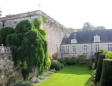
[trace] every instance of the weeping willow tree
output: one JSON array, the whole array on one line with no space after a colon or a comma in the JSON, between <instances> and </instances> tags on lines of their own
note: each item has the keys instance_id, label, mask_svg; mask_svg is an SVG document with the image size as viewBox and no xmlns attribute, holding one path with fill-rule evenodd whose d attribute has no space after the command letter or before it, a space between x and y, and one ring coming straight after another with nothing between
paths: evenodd
<instances>
[{"instance_id":1,"label":"weeping willow tree","mask_svg":"<svg viewBox=\"0 0 112 86\"><path fill-rule=\"evenodd\" d=\"M15 66L20 66L20 68L21 68L24 79L27 79L30 72L32 72L32 69L38 67L40 72L42 72L44 70L49 68L50 64L50 62L48 50L48 46L46 38L46 31L41 28L41 23L43 22L37 19L34 19L34 21L32 24L30 21L26 20L21 21L17 26L15 30L15 33L11 34L7 37L7 45L11 47L13 59L15 63Z\"/></svg>"}]
</instances>

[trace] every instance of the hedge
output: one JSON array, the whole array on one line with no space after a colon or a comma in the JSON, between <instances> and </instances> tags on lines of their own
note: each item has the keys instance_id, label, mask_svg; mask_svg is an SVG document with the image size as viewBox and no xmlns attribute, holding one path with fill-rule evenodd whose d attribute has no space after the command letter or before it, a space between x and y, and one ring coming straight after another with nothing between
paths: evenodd
<instances>
[{"instance_id":1,"label":"hedge","mask_svg":"<svg viewBox=\"0 0 112 86\"><path fill-rule=\"evenodd\" d=\"M103 62L103 66L101 78L100 82L100 86L112 86L112 59L105 59Z\"/></svg>"},{"instance_id":2,"label":"hedge","mask_svg":"<svg viewBox=\"0 0 112 86\"><path fill-rule=\"evenodd\" d=\"M102 53L100 53L99 56L97 65L96 72L95 82L99 82L100 80L102 70L103 60L105 57L106 56Z\"/></svg>"},{"instance_id":3,"label":"hedge","mask_svg":"<svg viewBox=\"0 0 112 86\"><path fill-rule=\"evenodd\" d=\"M98 59L100 52L96 52L98 53L95 53L95 64L94 69L98 68L97 67Z\"/></svg>"}]
</instances>

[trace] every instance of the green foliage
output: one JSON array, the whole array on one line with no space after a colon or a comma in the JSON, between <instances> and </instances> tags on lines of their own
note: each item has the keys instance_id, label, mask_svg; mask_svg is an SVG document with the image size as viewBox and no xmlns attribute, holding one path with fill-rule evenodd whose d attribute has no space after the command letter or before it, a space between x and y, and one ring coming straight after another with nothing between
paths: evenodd
<instances>
[{"instance_id":1,"label":"green foliage","mask_svg":"<svg viewBox=\"0 0 112 86\"><path fill-rule=\"evenodd\" d=\"M65 64L68 65L74 65L76 63L76 59L72 57L68 58L65 58Z\"/></svg>"},{"instance_id":2,"label":"green foliage","mask_svg":"<svg viewBox=\"0 0 112 86\"><path fill-rule=\"evenodd\" d=\"M109 50L106 54L106 59L112 59L112 52L110 51Z\"/></svg>"},{"instance_id":3,"label":"green foliage","mask_svg":"<svg viewBox=\"0 0 112 86\"><path fill-rule=\"evenodd\" d=\"M98 59L100 52L96 52L98 53L95 53L95 65L93 69L96 69L97 67Z\"/></svg>"},{"instance_id":4,"label":"green foliage","mask_svg":"<svg viewBox=\"0 0 112 86\"><path fill-rule=\"evenodd\" d=\"M40 29L41 23L42 25L42 20L36 19L34 19L33 23L36 29Z\"/></svg>"},{"instance_id":5,"label":"green foliage","mask_svg":"<svg viewBox=\"0 0 112 86\"><path fill-rule=\"evenodd\" d=\"M105 59L105 55L102 51L99 55L98 60L96 71L96 75L95 79L96 83L100 81L102 69L103 61L104 57Z\"/></svg>"},{"instance_id":6,"label":"green foliage","mask_svg":"<svg viewBox=\"0 0 112 86\"><path fill-rule=\"evenodd\" d=\"M92 23L87 22L85 23L84 24L82 28L83 31L94 30L104 30L106 28L103 26L98 26L96 27L91 24Z\"/></svg>"},{"instance_id":7,"label":"green foliage","mask_svg":"<svg viewBox=\"0 0 112 86\"><path fill-rule=\"evenodd\" d=\"M59 58L58 61L63 64L65 65L66 61L65 63L65 58Z\"/></svg>"},{"instance_id":8,"label":"green foliage","mask_svg":"<svg viewBox=\"0 0 112 86\"><path fill-rule=\"evenodd\" d=\"M83 29L85 31L94 29L94 26L92 25L88 22L84 23L82 30Z\"/></svg>"},{"instance_id":9,"label":"green foliage","mask_svg":"<svg viewBox=\"0 0 112 86\"><path fill-rule=\"evenodd\" d=\"M69 58L67 63L65 64L72 65L76 63L76 62L75 58Z\"/></svg>"},{"instance_id":10,"label":"green foliage","mask_svg":"<svg viewBox=\"0 0 112 86\"><path fill-rule=\"evenodd\" d=\"M11 34L10 33L7 37L6 42L7 46L19 46L20 42L20 41L17 34L15 33Z\"/></svg>"},{"instance_id":11,"label":"green foliage","mask_svg":"<svg viewBox=\"0 0 112 86\"><path fill-rule=\"evenodd\" d=\"M72 65L76 64L76 59L72 57L67 57L69 58L62 58L58 59L59 62L65 65Z\"/></svg>"},{"instance_id":12,"label":"green foliage","mask_svg":"<svg viewBox=\"0 0 112 86\"><path fill-rule=\"evenodd\" d=\"M51 67L50 68L52 69L59 70L63 68L64 66L65 65L61 63L57 60L52 60L51 63Z\"/></svg>"},{"instance_id":13,"label":"green foliage","mask_svg":"<svg viewBox=\"0 0 112 86\"><path fill-rule=\"evenodd\" d=\"M30 81L33 83L34 83L38 82L38 78L34 76L35 77L32 77Z\"/></svg>"},{"instance_id":14,"label":"green foliage","mask_svg":"<svg viewBox=\"0 0 112 86\"><path fill-rule=\"evenodd\" d=\"M4 85L0 83L0 86L2 86Z\"/></svg>"},{"instance_id":15,"label":"green foliage","mask_svg":"<svg viewBox=\"0 0 112 86\"><path fill-rule=\"evenodd\" d=\"M46 38L46 31L44 30L40 27L41 25L40 20L36 21L38 19L35 19L34 25L29 21L28 20L24 20L17 24L15 31L15 33L8 35L7 40L7 44L10 48L11 47L12 54L15 65L15 66L19 67L22 71L23 76L25 80L28 78L30 72L32 72L32 69L36 67L39 67L40 70L38 71L42 72L44 70L49 68L51 63L50 62L48 50L48 46ZM35 28L34 26L35 24Z\"/></svg>"},{"instance_id":16,"label":"green foliage","mask_svg":"<svg viewBox=\"0 0 112 86\"><path fill-rule=\"evenodd\" d=\"M33 28L33 24L28 20L24 20L19 23L17 25L15 29L16 33L20 33L24 35L25 33L26 32L27 32Z\"/></svg>"},{"instance_id":17,"label":"green foliage","mask_svg":"<svg viewBox=\"0 0 112 86\"><path fill-rule=\"evenodd\" d=\"M33 86L31 82L27 81L23 81L18 85L16 86Z\"/></svg>"},{"instance_id":18,"label":"green foliage","mask_svg":"<svg viewBox=\"0 0 112 86\"><path fill-rule=\"evenodd\" d=\"M47 23L47 16L43 15L45 16L42 16L44 24L45 23Z\"/></svg>"},{"instance_id":19,"label":"green foliage","mask_svg":"<svg viewBox=\"0 0 112 86\"><path fill-rule=\"evenodd\" d=\"M100 85L101 86L112 86L112 60L110 59L105 59L103 62L103 67L101 76Z\"/></svg>"},{"instance_id":20,"label":"green foliage","mask_svg":"<svg viewBox=\"0 0 112 86\"><path fill-rule=\"evenodd\" d=\"M5 84L5 86L9 86L13 83L15 82L15 78L14 77L10 77Z\"/></svg>"},{"instance_id":21,"label":"green foliage","mask_svg":"<svg viewBox=\"0 0 112 86\"><path fill-rule=\"evenodd\" d=\"M14 33L14 29L11 27L4 27L0 29L0 43L6 45L6 40L8 35L12 33Z\"/></svg>"},{"instance_id":22,"label":"green foliage","mask_svg":"<svg viewBox=\"0 0 112 86\"><path fill-rule=\"evenodd\" d=\"M86 55L78 55L77 61L79 64L83 64L87 63Z\"/></svg>"},{"instance_id":23,"label":"green foliage","mask_svg":"<svg viewBox=\"0 0 112 86\"><path fill-rule=\"evenodd\" d=\"M95 82L96 70L92 70L91 73L91 82L94 82L95 84Z\"/></svg>"},{"instance_id":24,"label":"green foliage","mask_svg":"<svg viewBox=\"0 0 112 86\"><path fill-rule=\"evenodd\" d=\"M102 48L100 48L99 52L101 52L105 53L104 49Z\"/></svg>"}]
</instances>

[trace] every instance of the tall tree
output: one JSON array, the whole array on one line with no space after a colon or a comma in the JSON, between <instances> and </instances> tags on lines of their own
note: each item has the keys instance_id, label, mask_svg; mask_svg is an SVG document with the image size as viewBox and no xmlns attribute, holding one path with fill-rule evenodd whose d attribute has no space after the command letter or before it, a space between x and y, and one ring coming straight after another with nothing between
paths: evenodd
<instances>
[{"instance_id":1,"label":"tall tree","mask_svg":"<svg viewBox=\"0 0 112 86\"><path fill-rule=\"evenodd\" d=\"M93 26L88 22L84 23L84 24L82 28L82 30L86 31L89 30L93 30L94 26Z\"/></svg>"},{"instance_id":2,"label":"tall tree","mask_svg":"<svg viewBox=\"0 0 112 86\"><path fill-rule=\"evenodd\" d=\"M84 24L82 28L82 31L95 30L102 30L106 28L103 26L98 26L96 27L92 25L88 22L84 23Z\"/></svg>"},{"instance_id":3,"label":"tall tree","mask_svg":"<svg viewBox=\"0 0 112 86\"><path fill-rule=\"evenodd\" d=\"M36 19L34 20L34 24L27 20L24 20L22 21L16 26L15 33L14 33L10 35L8 35L7 40L7 44L10 48L11 47L13 59L15 63L15 66L20 66L20 68L21 68L24 79L27 79L29 75L29 74L32 70L34 68L39 68L40 72L41 72L46 69L50 66L50 62L48 50L48 46L46 38L46 31L44 30L40 27L41 25L41 21Z\"/></svg>"}]
</instances>

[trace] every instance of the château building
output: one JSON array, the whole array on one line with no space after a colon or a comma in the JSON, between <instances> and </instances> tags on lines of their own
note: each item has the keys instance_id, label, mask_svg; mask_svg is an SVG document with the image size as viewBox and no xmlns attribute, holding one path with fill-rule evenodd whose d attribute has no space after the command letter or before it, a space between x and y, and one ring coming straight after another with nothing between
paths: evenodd
<instances>
[{"instance_id":1,"label":"ch\u00e2teau building","mask_svg":"<svg viewBox=\"0 0 112 86\"><path fill-rule=\"evenodd\" d=\"M44 28L47 32L48 47L50 55L51 57L53 53L61 53L57 51L60 51L60 45L64 36L66 36L64 35L69 33L69 32L66 27L65 27L55 20L43 12L39 10L36 11L35 11L24 13L13 15L8 16L0 18L0 28L1 28L5 26L10 26L14 28L16 27L16 26L20 21L28 19L28 21L29 19L32 23L35 18L43 20L42 28Z\"/></svg>"},{"instance_id":2,"label":"ch\u00e2teau building","mask_svg":"<svg viewBox=\"0 0 112 86\"><path fill-rule=\"evenodd\" d=\"M94 53L98 52L100 48L102 48L106 51L112 51L112 29L107 29L103 30L98 30L88 31L74 32L69 35L71 36L65 37L64 38L61 44L61 56L64 57L77 57L79 55L83 55L83 54L87 55L87 57L88 59L92 57L93 54L94 56Z\"/></svg>"}]
</instances>

